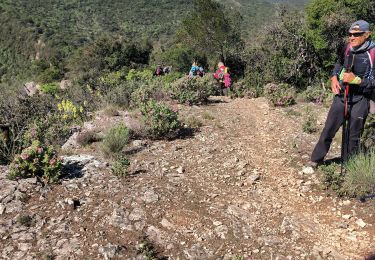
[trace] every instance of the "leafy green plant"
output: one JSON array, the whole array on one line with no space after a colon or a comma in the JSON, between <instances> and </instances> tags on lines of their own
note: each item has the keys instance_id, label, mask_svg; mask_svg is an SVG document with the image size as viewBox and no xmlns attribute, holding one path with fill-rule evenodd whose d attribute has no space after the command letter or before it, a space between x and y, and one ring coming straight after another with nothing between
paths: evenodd
<instances>
[{"instance_id":1,"label":"leafy green plant","mask_svg":"<svg viewBox=\"0 0 375 260\"><path fill-rule=\"evenodd\" d=\"M180 103L188 104L190 105L203 103L207 101L209 96L215 92L215 88L216 82L211 75L206 75L201 78L192 78L185 77L178 80L173 83L171 87L173 100L174 98Z\"/></svg>"},{"instance_id":2,"label":"leafy green plant","mask_svg":"<svg viewBox=\"0 0 375 260\"><path fill-rule=\"evenodd\" d=\"M333 164L319 166L319 170L323 173L322 174L321 180L324 188L327 189L331 189L333 190L340 195L342 195L341 189L344 181L344 178L342 174L341 176L340 170L340 166L335 163L331 163Z\"/></svg>"},{"instance_id":3,"label":"leafy green plant","mask_svg":"<svg viewBox=\"0 0 375 260\"><path fill-rule=\"evenodd\" d=\"M102 142L101 149L105 156L110 157L117 156L123 149L128 142L129 140L129 129L122 123L120 123L109 130L104 138Z\"/></svg>"},{"instance_id":4,"label":"leafy green plant","mask_svg":"<svg viewBox=\"0 0 375 260\"><path fill-rule=\"evenodd\" d=\"M16 156L10 166L8 178L13 180L18 178L41 177L50 182L55 182L59 178L60 172L62 165L62 160L58 158L55 150L51 147L42 146L39 141L34 141L31 146L23 150L21 154Z\"/></svg>"},{"instance_id":5,"label":"leafy green plant","mask_svg":"<svg viewBox=\"0 0 375 260\"><path fill-rule=\"evenodd\" d=\"M183 120L184 123L187 127L192 128L198 128L202 126L203 125L202 121L198 118L194 116L190 116L186 118L184 119L186 120Z\"/></svg>"},{"instance_id":6,"label":"leafy green plant","mask_svg":"<svg viewBox=\"0 0 375 260\"><path fill-rule=\"evenodd\" d=\"M318 129L317 125L316 124L316 116L312 113L311 109L307 108L306 110L305 117L304 121L302 125L303 132L311 134L312 133L316 132Z\"/></svg>"},{"instance_id":7,"label":"leafy green plant","mask_svg":"<svg viewBox=\"0 0 375 260\"><path fill-rule=\"evenodd\" d=\"M147 260L152 260L157 259L157 252L154 246L147 236L146 236L142 238L142 241L138 248L138 253L142 254L145 256Z\"/></svg>"},{"instance_id":8,"label":"leafy green plant","mask_svg":"<svg viewBox=\"0 0 375 260\"><path fill-rule=\"evenodd\" d=\"M344 182L342 184L342 189L345 194L349 196L361 196L375 193L375 149L371 149L368 153L360 153L350 158L345 165L346 171Z\"/></svg>"},{"instance_id":9,"label":"leafy green plant","mask_svg":"<svg viewBox=\"0 0 375 260\"><path fill-rule=\"evenodd\" d=\"M159 103L153 100L148 101L148 102L143 104L140 108L143 118L147 128L147 131L151 138L171 138L176 136L181 126L180 121L179 123L177 112L174 111L165 104L160 102Z\"/></svg>"},{"instance_id":10,"label":"leafy green plant","mask_svg":"<svg viewBox=\"0 0 375 260\"><path fill-rule=\"evenodd\" d=\"M132 69L128 72L128 76L127 74L126 79L128 81L134 81L132 80L139 81L147 81L152 79L153 75L153 71L149 69L142 70L138 70Z\"/></svg>"},{"instance_id":11,"label":"leafy green plant","mask_svg":"<svg viewBox=\"0 0 375 260\"><path fill-rule=\"evenodd\" d=\"M157 80L153 80L155 81L149 82L140 86L133 92L131 97L132 101L132 106L134 107L138 107L138 108L142 106L146 103L151 100L160 101L165 101L170 100L170 96L165 89L161 81Z\"/></svg>"},{"instance_id":12,"label":"leafy green plant","mask_svg":"<svg viewBox=\"0 0 375 260\"><path fill-rule=\"evenodd\" d=\"M316 87L318 86L312 87L314 86L308 86L305 91L302 92L299 96L303 101L307 102L311 102L321 104L328 98L330 92L326 90L321 87Z\"/></svg>"},{"instance_id":13,"label":"leafy green plant","mask_svg":"<svg viewBox=\"0 0 375 260\"><path fill-rule=\"evenodd\" d=\"M271 103L275 106L289 106L295 104L295 89L289 85L284 83L282 84L277 84L269 83L271 84L267 84L264 88L264 91L265 95Z\"/></svg>"},{"instance_id":14,"label":"leafy green plant","mask_svg":"<svg viewBox=\"0 0 375 260\"><path fill-rule=\"evenodd\" d=\"M54 83L49 83L41 85L40 90L42 92L46 94L49 94L54 95L58 93L60 89L58 84Z\"/></svg>"},{"instance_id":15,"label":"leafy green plant","mask_svg":"<svg viewBox=\"0 0 375 260\"><path fill-rule=\"evenodd\" d=\"M30 227L32 224L32 220L33 220L31 216L29 215L21 215L17 217L17 222L22 225L28 227Z\"/></svg>"},{"instance_id":16,"label":"leafy green plant","mask_svg":"<svg viewBox=\"0 0 375 260\"><path fill-rule=\"evenodd\" d=\"M117 176L122 177L126 177L126 176L128 173L128 168L130 164L129 160L128 159L124 157L120 157L112 164L111 169L113 173Z\"/></svg>"}]
</instances>

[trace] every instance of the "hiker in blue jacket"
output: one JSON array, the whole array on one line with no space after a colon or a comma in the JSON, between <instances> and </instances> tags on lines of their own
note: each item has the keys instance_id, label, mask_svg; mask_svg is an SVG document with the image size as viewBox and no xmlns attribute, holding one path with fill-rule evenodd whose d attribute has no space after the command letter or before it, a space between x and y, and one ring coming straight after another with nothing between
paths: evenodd
<instances>
[{"instance_id":1,"label":"hiker in blue jacket","mask_svg":"<svg viewBox=\"0 0 375 260\"><path fill-rule=\"evenodd\" d=\"M371 33L369 27L369 23L363 20L360 20L353 23L350 27L348 34L348 42L340 55L331 75L331 88L335 96L326 119L325 125L319 140L314 149L311 156L310 166L314 167L323 162L324 158L328 152L333 139L336 133L344 122L344 115L347 115L348 129L348 135L345 141L343 140L342 146L347 145L346 151L342 150L342 161L346 161L350 156L359 151L360 139L369 110L369 101L375 88L375 68L374 63L375 49L375 45L370 38ZM344 90L347 89L346 96Z\"/></svg>"}]
</instances>

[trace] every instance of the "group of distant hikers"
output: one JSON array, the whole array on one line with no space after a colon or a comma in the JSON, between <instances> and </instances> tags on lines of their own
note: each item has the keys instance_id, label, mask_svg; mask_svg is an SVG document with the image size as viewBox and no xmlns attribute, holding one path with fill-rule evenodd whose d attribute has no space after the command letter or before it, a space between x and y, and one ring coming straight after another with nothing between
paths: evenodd
<instances>
[{"instance_id":1,"label":"group of distant hikers","mask_svg":"<svg viewBox=\"0 0 375 260\"><path fill-rule=\"evenodd\" d=\"M223 95L227 96L229 94L229 90L231 86L231 78L228 67L225 66L223 62L219 62L217 66L217 69L213 76L217 81L219 85L220 89L220 94ZM203 67L199 66L197 62L195 60L192 64L191 68L187 76L192 79L193 78L202 77L206 74ZM163 67L160 65L158 65L155 70L154 74L155 76L159 76L167 74L171 71L171 67Z\"/></svg>"}]
</instances>

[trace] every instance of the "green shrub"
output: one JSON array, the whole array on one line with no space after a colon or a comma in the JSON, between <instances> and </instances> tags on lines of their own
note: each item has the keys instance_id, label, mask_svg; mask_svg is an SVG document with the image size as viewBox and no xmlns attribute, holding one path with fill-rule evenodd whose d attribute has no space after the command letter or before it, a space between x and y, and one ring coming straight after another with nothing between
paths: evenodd
<instances>
[{"instance_id":1,"label":"green shrub","mask_svg":"<svg viewBox=\"0 0 375 260\"><path fill-rule=\"evenodd\" d=\"M23 150L21 154L16 156L10 166L8 178L14 180L20 178L39 177L43 178L49 182L53 182L57 180L59 176L62 165L62 161L57 156L56 152L52 146L48 147L41 145L39 141L34 141L31 146Z\"/></svg>"},{"instance_id":2,"label":"green shrub","mask_svg":"<svg viewBox=\"0 0 375 260\"><path fill-rule=\"evenodd\" d=\"M277 84L269 83L264 87L264 91L265 95L271 103L275 106L289 106L295 104L295 97L296 93L294 88L287 84Z\"/></svg>"},{"instance_id":3,"label":"green shrub","mask_svg":"<svg viewBox=\"0 0 375 260\"><path fill-rule=\"evenodd\" d=\"M319 86L320 87L316 87L308 86L306 90L302 92L299 96L303 101L307 102L311 102L321 104L322 104L328 97L329 99L330 91L328 91Z\"/></svg>"},{"instance_id":4,"label":"green shrub","mask_svg":"<svg viewBox=\"0 0 375 260\"><path fill-rule=\"evenodd\" d=\"M164 86L161 81L155 80L156 81L149 82L140 86L133 92L131 98L133 107L140 107L144 104L151 100L160 101L165 101L170 100L170 96L164 88Z\"/></svg>"},{"instance_id":5,"label":"green shrub","mask_svg":"<svg viewBox=\"0 0 375 260\"><path fill-rule=\"evenodd\" d=\"M344 181L342 185L342 189L345 194L352 197L373 194L375 193L375 150L373 149L366 153L360 153L353 157L349 159L345 165L346 171Z\"/></svg>"},{"instance_id":6,"label":"green shrub","mask_svg":"<svg viewBox=\"0 0 375 260\"><path fill-rule=\"evenodd\" d=\"M153 71L149 69L142 70L138 70L132 69L128 72L128 76L127 74L126 79L128 81L148 81L152 79L153 75Z\"/></svg>"},{"instance_id":7,"label":"green shrub","mask_svg":"<svg viewBox=\"0 0 375 260\"><path fill-rule=\"evenodd\" d=\"M199 128L203 125L202 121L198 118L194 116L191 116L187 117L184 121L184 123L187 127L192 128Z\"/></svg>"},{"instance_id":8,"label":"green shrub","mask_svg":"<svg viewBox=\"0 0 375 260\"><path fill-rule=\"evenodd\" d=\"M316 126L316 121L317 121L316 117L312 112L310 108L307 108L306 111L305 115L305 119L302 125L303 132L311 134L312 133L316 132L318 129L317 124Z\"/></svg>"},{"instance_id":9,"label":"green shrub","mask_svg":"<svg viewBox=\"0 0 375 260\"><path fill-rule=\"evenodd\" d=\"M333 190L340 195L342 195L341 191L342 183L344 182L344 178L341 174L340 169L340 165L333 163L332 164L319 166L319 169L322 173L322 181L321 179L324 188L327 189L331 189Z\"/></svg>"},{"instance_id":10,"label":"green shrub","mask_svg":"<svg viewBox=\"0 0 375 260\"><path fill-rule=\"evenodd\" d=\"M23 137L28 129L30 124L37 119L44 118L49 114L53 112L56 106L56 101L50 96L43 96L37 95L30 97L19 95L8 95L5 97L0 97L0 124L7 124L9 128L8 138L0 140L0 164L11 162L14 158L15 155L21 152L21 150L31 145L31 140L25 144Z\"/></svg>"},{"instance_id":11,"label":"green shrub","mask_svg":"<svg viewBox=\"0 0 375 260\"><path fill-rule=\"evenodd\" d=\"M120 123L109 130L104 138L102 142L101 149L105 156L110 157L117 156L123 149L128 142L129 138L129 130L124 124Z\"/></svg>"},{"instance_id":12,"label":"green shrub","mask_svg":"<svg viewBox=\"0 0 375 260\"><path fill-rule=\"evenodd\" d=\"M140 108L144 121L146 125L147 131L151 138L172 138L176 136L181 126L181 125L178 119L177 113L171 109L164 103L159 103L153 100L150 100L142 105Z\"/></svg>"},{"instance_id":13,"label":"green shrub","mask_svg":"<svg viewBox=\"0 0 375 260\"><path fill-rule=\"evenodd\" d=\"M361 142L364 148L367 149L375 148L375 114L368 116L366 121L364 130L363 134L361 138Z\"/></svg>"},{"instance_id":14,"label":"green shrub","mask_svg":"<svg viewBox=\"0 0 375 260\"><path fill-rule=\"evenodd\" d=\"M56 95L59 91L60 89L58 84L54 83L49 83L41 85L40 90L42 92L46 94Z\"/></svg>"},{"instance_id":15,"label":"green shrub","mask_svg":"<svg viewBox=\"0 0 375 260\"><path fill-rule=\"evenodd\" d=\"M130 164L129 160L127 158L121 157L120 158L116 160L113 164L111 168L112 172L117 176L122 177L126 177L126 176L128 173L128 168Z\"/></svg>"},{"instance_id":16,"label":"green shrub","mask_svg":"<svg viewBox=\"0 0 375 260\"><path fill-rule=\"evenodd\" d=\"M168 84L173 82L185 76L184 73L174 71L172 72L171 72L162 76L157 78L157 79L162 81L164 83Z\"/></svg>"},{"instance_id":17,"label":"green shrub","mask_svg":"<svg viewBox=\"0 0 375 260\"><path fill-rule=\"evenodd\" d=\"M252 84L248 85L245 80L241 81L240 81L233 84L232 89L232 96L235 97L243 97L254 98L258 97L262 95L263 89L257 85L256 84Z\"/></svg>"},{"instance_id":18,"label":"green shrub","mask_svg":"<svg viewBox=\"0 0 375 260\"><path fill-rule=\"evenodd\" d=\"M172 83L172 97L180 103L188 104L190 105L195 104L199 104L203 103L207 101L209 96L215 93L216 79L215 81L211 75L206 75L203 77L199 78L193 78L185 77Z\"/></svg>"}]
</instances>

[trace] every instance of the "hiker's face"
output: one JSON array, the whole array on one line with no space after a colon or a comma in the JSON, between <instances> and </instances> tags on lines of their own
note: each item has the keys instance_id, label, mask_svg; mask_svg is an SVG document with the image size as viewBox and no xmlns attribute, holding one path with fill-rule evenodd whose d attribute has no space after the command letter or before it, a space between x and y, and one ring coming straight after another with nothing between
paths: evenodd
<instances>
[{"instance_id":1,"label":"hiker's face","mask_svg":"<svg viewBox=\"0 0 375 260\"><path fill-rule=\"evenodd\" d=\"M352 47L357 47L363 44L369 36L370 34L370 32L360 32L353 30L351 31L349 31L349 36L348 34L349 39L349 43L350 43Z\"/></svg>"}]
</instances>

